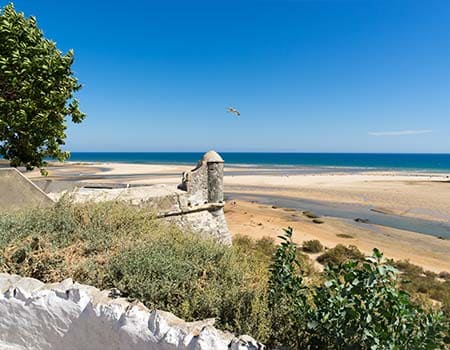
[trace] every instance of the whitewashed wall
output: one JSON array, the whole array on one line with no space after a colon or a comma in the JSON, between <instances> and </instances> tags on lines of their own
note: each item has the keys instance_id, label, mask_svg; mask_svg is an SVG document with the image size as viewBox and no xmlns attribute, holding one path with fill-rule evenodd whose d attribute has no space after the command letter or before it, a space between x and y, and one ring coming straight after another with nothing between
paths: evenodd
<instances>
[{"instance_id":1,"label":"whitewashed wall","mask_svg":"<svg viewBox=\"0 0 450 350\"><path fill-rule=\"evenodd\" d=\"M109 298L110 291L101 291L93 287L76 283L69 279L57 284L45 284L35 279L21 277L16 275L0 274L0 349L14 350L103 350L170 350L174 349L205 350L250 350L263 349L264 347L248 336L235 337L231 334L222 332L213 327L214 319L195 322L185 322L170 313L159 311L150 311L140 303L130 303L121 298Z\"/></svg>"}]
</instances>

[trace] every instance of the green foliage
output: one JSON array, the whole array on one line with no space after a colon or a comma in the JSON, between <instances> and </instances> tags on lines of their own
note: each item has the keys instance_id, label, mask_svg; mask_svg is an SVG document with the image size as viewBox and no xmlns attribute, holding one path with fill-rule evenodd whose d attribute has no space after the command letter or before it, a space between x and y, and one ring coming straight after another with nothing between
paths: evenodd
<instances>
[{"instance_id":1,"label":"green foliage","mask_svg":"<svg viewBox=\"0 0 450 350\"><path fill-rule=\"evenodd\" d=\"M263 237L263 238L256 240L255 243L254 247L255 251L267 257L271 260L276 251L276 246L273 238L269 237Z\"/></svg>"},{"instance_id":2,"label":"green foliage","mask_svg":"<svg viewBox=\"0 0 450 350\"><path fill-rule=\"evenodd\" d=\"M401 260L399 261L391 261L392 265L402 272L408 275L415 276L421 275L425 273L422 267L413 264L408 261L410 260Z\"/></svg>"},{"instance_id":3,"label":"green foliage","mask_svg":"<svg viewBox=\"0 0 450 350\"><path fill-rule=\"evenodd\" d=\"M445 314L450 319L450 279L448 278L449 274L445 272L442 272L438 275L430 271L424 271L424 269L405 260L393 262L391 263L403 273L399 276L401 289L406 291L417 298L420 302L424 301L419 297L424 295L427 297L440 303ZM439 281L438 277L444 279Z\"/></svg>"},{"instance_id":4,"label":"green foliage","mask_svg":"<svg viewBox=\"0 0 450 350\"><path fill-rule=\"evenodd\" d=\"M440 278L445 280L450 281L450 273L446 271L443 271L439 273L438 276Z\"/></svg>"},{"instance_id":5,"label":"green foliage","mask_svg":"<svg viewBox=\"0 0 450 350\"><path fill-rule=\"evenodd\" d=\"M149 307L172 311L175 315L190 320L215 317L219 328L241 334L250 334L262 341L266 341L270 334L267 299L267 282L271 248L276 249L272 241L265 239L260 242L249 241L250 246L259 247L259 255L239 244L229 247L188 232L182 232L176 227L164 224L145 209L136 208L121 202L73 204L63 199L55 207L0 214L0 272L14 273L40 279L46 282L55 282L70 277L81 283L90 284L102 289L117 288L132 300L138 299Z\"/></svg>"},{"instance_id":6,"label":"green foliage","mask_svg":"<svg viewBox=\"0 0 450 350\"><path fill-rule=\"evenodd\" d=\"M328 265L325 274L325 281L316 291L314 302L316 308L313 314L314 318L311 323L311 343L320 349L442 349L445 327L442 314L431 311L425 311L411 303L409 295L397 288L397 277L395 267L381 263L382 255L375 249L372 257L368 258L362 263L350 260L339 265Z\"/></svg>"},{"instance_id":7,"label":"green foliage","mask_svg":"<svg viewBox=\"0 0 450 350\"><path fill-rule=\"evenodd\" d=\"M336 234L337 237L343 238L347 238L351 239L355 237L353 236L348 234L342 233Z\"/></svg>"},{"instance_id":8,"label":"green foliage","mask_svg":"<svg viewBox=\"0 0 450 350\"><path fill-rule=\"evenodd\" d=\"M17 13L11 3L0 11L0 155L9 160L12 166L24 165L28 170L36 166L41 168L46 165L45 158L55 158L61 161L67 159L68 153L61 150L60 146L64 144L66 124L65 118L69 116L74 123L79 123L85 118L84 114L80 112L77 100L73 98L73 94L81 88L71 69L74 57L73 51L63 54L57 48L55 43L45 38L34 17L26 18L23 13Z\"/></svg>"},{"instance_id":9,"label":"green foliage","mask_svg":"<svg viewBox=\"0 0 450 350\"><path fill-rule=\"evenodd\" d=\"M235 237L232 247L223 246L209 239L186 232L157 220L147 210L129 206L121 202L74 204L62 199L55 207L0 214L0 271L38 278L46 282L55 282L70 277L82 283L90 284L102 289L117 288L131 300L138 299L149 307L167 310L188 320L216 317L219 328L241 334L247 333L270 346L280 349L415 349L445 349L441 342L446 325L441 313L428 311L413 304L406 293L398 290L395 270L382 262L378 251L372 258L351 260L328 266L321 278L312 278L309 260L292 241L292 229L287 229L278 248L270 237L257 241L244 237ZM444 293L448 285L441 281L442 289L436 289L436 293ZM422 273L421 277L438 279L430 274ZM417 270L409 266L409 271Z\"/></svg>"},{"instance_id":10,"label":"green foliage","mask_svg":"<svg viewBox=\"0 0 450 350\"><path fill-rule=\"evenodd\" d=\"M363 259L357 254L358 260L347 260L338 264L329 264L325 270L322 282L318 285L308 285L298 272L299 268L294 252L296 247L292 240L292 229L287 229L283 241L278 248L271 271L269 286L269 304L273 310L272 325L274 329L271 346L283 346L292 349L445 349L444 339L449 330L448 325L441 312L427 311L413 304L407 293L398 289L396 268L382 262L382 254L375 249L372 257ZM339 257L345 256L348 251L338 248L340 252Z\"/></svg>"},{"instance_id":11,"label":"green foliage","mask_svg":"<svg viewBox=\"0 0 450 350\"><path fill-rule=\"evenodd\" d=\"M86 275L83 271L85 262L89 261L96 264L99 274L103 274L104 266L96 261L103 261L119 250L125 247L132 241L139 241L148 236L156 237L163 228L160 224L156 222L152 214L143 210L131 207L123 203L104 203L96 204L92 203L76 205L63 199L56 206L31 210L27 210L11 213L1 213L0 218L0 249L3 253L0 259L5 272L16 273L26 276L38 278L46 282L51 282L70 277L78 278L81 273L83 281L87 282ZM163 227L169 234L175 229L169 227ZM45 263L51 260L54 264ZM60 261L57 267L55 261ZM21 256L20 262L16 259Z\"/></svg>"},{"instance_id":12,"label":"green foliage","mask_svg":"<svg viewBox=\"0 0 450 350\"><path fill-rule=\"evenodd\" d=\"M293 229L289 227L283 236L278 236L282 241L277 250L270 268L269 291L269 306L271 310L272 334L270 345L275 347L286 346L292 349L299 349L303 343L305 338L307 322L304 311L307 305L307 291L300 273L301 267L299 260L297 258L297 246L292 240Z\"/></svg>"},{"instance_id":13,"label":"green foliage","mask_svg":"<svg viewBox=\"0 0 450 350\"><path fill-rule=\"evenodd\" d=\"M356 246L349 246L347 247L341 244L337 244L334 248L329 249L317 258L318 262L324 265L330 264L339 264L344 262L350 259L359 260L363 260L365 257L363 253L358 250Z\"/></svg>"},{"instance_id":14,"label":"green foliage","mask_svg":"<svg viewBox=\"0 0 450 350\"><path fill-rule=\"evenodd\" d=\"M302 246L304 251L310 253L317 253L322 252L324 248L320 241L318 240L311 240L303 242Z\"/></svg>"},{"instance_id":15,"label":"green foliage","mask_svg":"<svg viewBox=\"0 0 450 350\"><path fill-rule=\"evenodd\" d=\"M215 317L220 328L243 334L249 333L264 339L268 329L266 294L263 282L267 273L263 265L250 256L236 253L236 250L225 247L213 241L194 235L188 235L178 232L168 236L163 236L156 240L146 241L132 246L114 257L109 263L106 284L117 288L131 298L141 300L150 308L157 308L169 311L187 320L194 320Z\"/></svg>"}]
</instances>

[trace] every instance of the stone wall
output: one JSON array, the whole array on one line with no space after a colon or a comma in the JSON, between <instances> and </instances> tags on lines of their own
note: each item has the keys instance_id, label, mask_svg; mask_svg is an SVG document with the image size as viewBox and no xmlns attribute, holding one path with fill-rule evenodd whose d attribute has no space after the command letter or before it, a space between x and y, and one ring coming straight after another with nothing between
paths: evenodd
<instances>
[{"instance_id":1,"label":"stone wall","mask_svg":"<svg viewBox=\"0 0 450 350\"><path fill-rule=\"evenodd\" d=\"M216 151L208 151L202 158L193 170L183 173L181 182L176 189L164 184L158 185L110 189L88 188L79 188L72 192L73 200L80 202L93 201L122 200L131 204L147 208L155 212L158 217L167 220L192 231L211 235L226 244L231 244L231 235L228 229L223 211L224 203L223 183L224 167L224 161Z\"/></svg>"},{"instance_id":2,"label":"stone wall","mask_svg":"<svg viewBox=\"0 0 450 350\"><path fill-rule=\"evenodd\" d=\"M185 322L170 313L156 310L149 311L142 303L130 303L122 298L111 298L111 291L101 291L93 287L76 283L69 279L57 284L45 284L35 279L0 273L0 349L29 350L97 350L101 349L116 350L169 350L173 349L194 350L255 350L265 348L249 336L236 337L231 334L220 331L213 327L214 319L195 322Z\"/></svg>"},{"instance_id":3,"label":"stone wall","mask_svg":"<svg viewBox=\"0 0 450 350\"><path fill-rule=\"evenodd\" d=\"M213 236L223 243L231 244L231 237L225 220L224 211L223 177L224 161L216 151L209 151L203 156L194 169L183 174L181 183L176 187L162 184L158 185L129 187L125 184L117 188L94 188L90 186L70 188L70 195L75 202L120 200L128 202L133 205L144 207L153 212L160 218L170 221L192 231ZM0 209L22 207L51 205L65 192L54 193L49 197L29 180L15 169L0 170Z\"/></svg>"},{"instance_id":4,"label":"stone wall","mask_svg":"<svg viewBox=\"0 0 450 350\"><path fill-rule=\"evenodd\" d=\"M222 242L227 244L231 244L231 237L226 222L223 209L224 205L224 191L223 186L224 166L224 162L220 155L214 151L208 151L202 158L195 169L183 174L182 182L177 188L186 191L185 196L180 197L179 208L185 215L177 215L172 218L174 222L183 227L187 227L196 232L206 232L215 237Z\"/></svg>"}]
</instances>

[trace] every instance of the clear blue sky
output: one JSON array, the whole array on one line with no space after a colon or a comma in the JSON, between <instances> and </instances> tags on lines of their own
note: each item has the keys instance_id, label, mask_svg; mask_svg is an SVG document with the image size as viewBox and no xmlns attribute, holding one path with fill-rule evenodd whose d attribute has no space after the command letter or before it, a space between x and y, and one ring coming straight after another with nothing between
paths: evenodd
<instances>
[{"instance_id":1,"label":"clear blue sky","mask_svg":"<svg viewBox=\"0 0 450 350\"><path fill-rule=\"evenodd\" d=\"M379 152L450 152L450 0L328 0L309 0L143 1L124 2L85 0L70 1L52 0L38 1L16 0L16 9L36 17L46 36L56 41L62 51L74 48L76 57L74 69L84 87L78 95L82 109L89 116L82 125L69 126L67 148L73 151L204 151L212 148L222 151ZM235 106L243 114L238 119L225 111L228 106Z\"/></svg>"}]
</instances>

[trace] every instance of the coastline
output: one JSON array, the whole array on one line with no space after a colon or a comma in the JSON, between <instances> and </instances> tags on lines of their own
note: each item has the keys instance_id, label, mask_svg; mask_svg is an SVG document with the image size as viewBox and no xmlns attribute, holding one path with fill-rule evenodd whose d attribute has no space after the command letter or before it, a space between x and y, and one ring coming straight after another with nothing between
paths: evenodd
<instances>
[{"instance_id":1,"label":"coastline","mask_svg":"<svg viewBox=\"0 0 450 350\"><path fill-rule=\"evenodd\" d=\"M269 198L271 196L318 202L334 206L367 206L394 216L428 220L445 225L450 225L450 185L448 174L374 171L357 173L339 172L287 174L281 170L249 167L234 167L226 164L225 179L225 191L228 196L251 194ZM398 229L372 223L368 224L356 223L351 219L324 215L324 224L318 225L310 222L301 215L301 210L294 211L289 207L282 209L273 209L271 202L261 203L232 198L226 205L226 216L232 235L243 234L256 238L266 236L277 237L285 227L292 226L296 230L298 243L308 239L320 239L325 246L332 247L339 243L356 246L368 254L375 246L383 251L388 258L401 259L408 259L413 263L435 272L450 271L450 240L438 238L411 231ZM33 181L76 181L80 183L106 183L110 184L125 183L132 185L166 184L175 186L180 182L182 172L191 169L194 165L148 164L101 162L68 162L62 165L49 167L49 176L43 179L37 170L27 174ZM347 234L354 238L340 238L336 234Z\"/></svg>"},{"instance_id":2,"label":"coastline","mask_svg":"<svg viewBox=\"0 0 450 350\"><path fill-rule=\"evenodd\" d=\"M446 153L371 153L307 152L220 152L228 165L236 167L250 167L259 166L267 168L276 167L291 167L326 168L366 170L399 171L404 170L412 172L431 173L450 173L450 154ZM70 161L89 161L149 164L160 164L175 165L180 164L187 165L195 163L202 156L204 152L72 152Z\"/></svg>"},{"instance_id":3,"label":"coastline","mask_svg":"<svg viewBox=\"0 0 450 350\"><path fill-rule=\"evenodd\" d=\"M353 245L366 254L371 254L373 248L377 248L388 258L396 260L408 260L412 263L420 266L426 270L438 273L442 271L450 272L450 240L441 240L432 236L375 225L358 224L350 220L331 217L322 217L324 224L316 224L299 212L289 208L275 207L247 201L236 200L228 203L225 208L225 213L229 228L233 235L244 235L256 239L268 236L278 241L277 237L281 234L283 228L292 227L294 231L293 240L300 245L304 241L318 239L325 247L332 248L338 244ZM316 268L321 268L320 264L315 264Z\"/></svg>"}]
</instances>

